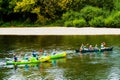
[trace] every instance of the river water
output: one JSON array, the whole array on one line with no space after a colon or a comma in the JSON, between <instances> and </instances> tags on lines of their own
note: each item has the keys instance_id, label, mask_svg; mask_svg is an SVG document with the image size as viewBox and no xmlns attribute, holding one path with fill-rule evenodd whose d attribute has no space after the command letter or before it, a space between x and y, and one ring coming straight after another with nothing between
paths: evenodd
<instances>
[{"instance_id":1,"label":"river water","mask_svg":"<svg viewBox=\"0 0 120 80\"><path fill-rule=\"evenodd\" d=\"M120 80L120 35L111 35L91 36L74 36L70 35L72 36L0 36L0 80ZM49 53L54 49L56 49L58 51L65 51L68 53L67 54L66 58L59 59L53 60L50 62L37 64L25 65L16 65L18 66L10 65L6 65L6 60L8 59L12 59L13 55L13 53L15 53L19 55L21 52L25 54L27 54L31 53L32 50L39 51L41 48L49 52ZM107 46L114 46L113 51L100 52L96 53L95 52L91 53L86 53L82 54L80 53L75 53L75 49L79 49L79 48L82 43L92 45L98 44L99 47L101 43L102 42L106 42Z\"/></svg>"}]
</instances>

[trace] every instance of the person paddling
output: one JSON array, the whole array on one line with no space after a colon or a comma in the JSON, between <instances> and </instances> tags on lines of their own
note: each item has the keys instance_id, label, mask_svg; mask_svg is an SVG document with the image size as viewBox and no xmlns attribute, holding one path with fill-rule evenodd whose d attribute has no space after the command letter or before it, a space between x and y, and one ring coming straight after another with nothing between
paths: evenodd
<instances>
[{"instance_id":1,"label":"person paddling","mask_svg":"<svg viewBox=\"0 0 120 80\"><path fill-rule=\"evenodd\" d=\"M84 44L81 44L80 51L84 50L85 47Z\"/></svg>"},{"instance_id":2,"label":"person paddling","mask_svg":"<svg viewBox=\"0 0 120 80\"><path fill-rule=\"evenodd\" d=\"M105 49L105 43L103 43L105 42L101 43L101 49Z\"/></svg>"},{"instance_id":3,"label":"person paddling","mask_svg":"<svg viewBox=\"0 0 120 80\"><path fill-rule=\"evenodd\" d=\"M104 41L103 44L104 48L107 48L106 43Z\"/></svg>"},{"instance_id":4,"label":"person paddling","mask_svg":"<svg viewBox=\"0 0 120 80\"><path fill-rule=\"evenodd\" d=\"M33 57L36 58L37 61L39 57L37 53L35 52L37 51L33 51L32 54Z\"/></svg>"},{"instance_id":5,"label":"person paddling","mask_svg":"<svg viewBox=\"0 0 120 80\"><path fill-rule=\"evenodd\" d=\"M96 50L98 50L99 49L97 43L94 48Z\"/></svg>"},{"instance_id":6,"label":"person paddling","mask_svg":"<svg viewBox=\"0 0 120 80\"><path fill-rule=\"evenodd\" d=\"M52 54L52 55L56 55L57 53L57 52L54 48Z\"/></svg>"},{"instance_id":7,"label":"person paddling","mask_svg":"<svg viewBox=\"0 0 120 80\"><path fill-rule=\"evenodd\" d=\"M41 53L45 51L42 49L39 50L40 54Z\"/></svg>"},{"instance_id":8,"label":"person paddling","mask_svg":"<svg viewBox=\"0 0 120 80\"><path fill-rule=\"evenodd\" d=\"M35 57L37 56L35 55L37 55L35 51L33 50L32 52L32 56Z\"/></svg>"},{"instance_id":9,"label":"person paddling","mask_svg":"<svg viewBox=\"0 0 120 80\"><path fill-rule=\"evenodd\" d=\"M28 55L26 53L24 57L26 59L24 60L29 60Z\"/></svg>"},{"instance_id":10,"label":"person paddling","mask_svg":"<svg viewBox=\"0 0 120 80\"><path fill-rule=\"evenodd\" d=\"M17 56L14 54L14 61L17 62L18 60Z\"/></svg>"},{"instance_id":11,"label":"person paddling","mask_svg":"<svg viewBox=\"0 0 120 80\"><path fill-rule=\"evenodd\" d=\"M44 51L43 55L46 56L47 56L47 51Z\"/></svg>"},{"instance_id":12,"label":"person paddling","mask_svg":"<svg viewBox=\"0 0 120 80\"><path fill-rule=\"evenodd\" d=\"M89 50L93 50L93 48L91 44L89 47Z\"/></svg>"}]
</instances>

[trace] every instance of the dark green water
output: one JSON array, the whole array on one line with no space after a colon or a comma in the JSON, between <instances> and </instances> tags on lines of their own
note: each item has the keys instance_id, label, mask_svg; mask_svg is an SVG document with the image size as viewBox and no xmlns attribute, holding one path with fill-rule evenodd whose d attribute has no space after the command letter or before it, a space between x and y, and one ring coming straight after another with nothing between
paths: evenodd
<instances>
[{"instance_id":1,"label":"dark green water","mask_svg":"<svg viewBox=\"0 0 120 80\"><path fill-rule=\"evenodd\" d=\"M120 78L120 35L110 36L112 35L108 35L104 36L0 36L0 80L119 80ZM12 58L12 53L16 53L18 54L22 51L23 53L27 53L32 51L33 50L39 51L40 48L43 48L44 50L51 51L51 50L56 49L59 51L67 51L67 56L68 57L60 59L51 61L53 62L30 65L15 66L9 65L5 65L5 62L6 58ZM91 44L93 45L98 44L99 47L101 42L106 42L107 44L107 46L112 46L114 47L113 51L100 53L88 53L84 54L76 53L73 51L78 48L79 48L82 43L87 44Z\"/></svg>"}]
</instances>

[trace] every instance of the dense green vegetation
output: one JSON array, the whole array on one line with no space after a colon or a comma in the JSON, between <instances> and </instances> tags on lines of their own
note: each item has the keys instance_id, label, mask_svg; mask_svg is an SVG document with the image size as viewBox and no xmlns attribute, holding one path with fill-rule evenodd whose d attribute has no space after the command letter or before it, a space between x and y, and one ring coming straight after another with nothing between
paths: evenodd
<instances>
[{"instance_id":1,"label":"dense green vegetation","mask_svg":"<svg viewBox=\"0 0 120 80\"><path fill-rule=\"evenodd\" d=\"M57 26L63 26L72 27L70 26L77 27L89 27L87 26L96 27L114 27L119 28L120 26L120 0L0 0L0 26L4 27L8 26L7 27L13 26L11 27L18 26Z\"/></svg>"}]
</instances>

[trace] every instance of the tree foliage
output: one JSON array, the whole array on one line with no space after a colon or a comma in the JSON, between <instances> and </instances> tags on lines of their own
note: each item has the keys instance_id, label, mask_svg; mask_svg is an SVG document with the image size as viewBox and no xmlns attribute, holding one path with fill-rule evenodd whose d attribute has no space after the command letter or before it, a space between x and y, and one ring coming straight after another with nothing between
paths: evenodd
<instances>
[{"instance_id":1,"label":"tree foliage","mask_svg":"<svg viewBox=\"0 0 120 80\"><path fill-rule=\"evenodd\" d=\"M117 12L112 14L107 18L105 20L105 26L110 27L115 27L120 28L120 11Z\"/></svg>"},{"instance_id":2,"label":"tree foliage","mask_svg":"<svg viewBox=\"0 0 120 80\"><path fill-rule=\"evenodd\" d=\"M70 20L79 19L82 17L80 13L75 11L70 10L70 11L67 12L62 15L62 19L65 21L69 20L70 22Z\"/></svg>"},{"instance_id":3,"label":"tree foliage","mask_svg":"<svg viewBox=\"0 0 120 80\"><path fill-rule=\"evenodd\" d=\"M103 13L102 9L101 9L97 7L87 6L83 8L80 12L81 13L83 18L85 18L86 21L89 21L95 17L97 17L103 15Z\"/></svg>"},{"instance_id":4,"label":"tree foliage","mask_svg":"<svg viewBox=\"0 0 120 80\"><path fill-rule=\"evenodd\" d=\"M103 16L98 16L100 17L94 17L90 22L89 20L89 25L93 27L103 27L104 25L104 20Z\"/></svg>"},{"instance_id":5,"label":"tree foliage","mask_svg":"<svg viewBox=\"0 0 120 80\"><path fill-rule=\"evenodd\" d=\"M84 26L85 28L86 24L86 21L82 18L78 20L77 19L73 20L73 26L76 27L83 27Z\"/></svg>"},{"instance_id":6,"label":"tree foliage","mask_svg":"<svg viewBox=\"0 0 120 80\"><path fill-rule=\"evenodd\" d=\"M120 5L119 7L120 1L120 0L0 0L0 25L3 23L10 23L10 25L11 25L18 22L18 23L21 22L24 24L25 23L40 24L44 24L44 25L49 23L60 22L60 25L63 20L65 23L65 24L69 24L71 21L75 23L74 24L79 24L80 26L79 22L83 22L83 24L90 25L97 25L101 23L97 23L99 20L103 22L102 18L98 16L101 16L105 18L107 17L107 19L105 19L106 26L108 24L107 21L109 22L113 22L110 20L111 16L109 19L108 16L112 15L110 13L114 11L120 11ZM69 26L74 26L72 23L72 25ZM114 21L116 19L115 17ZM110 24L113 25L113 24L114 23ZM117 26L119 25L114 25ZM113 16L112 18L114 18ZM60 21L57 21L58 20Z\"/></svg>"}]
</instances>

